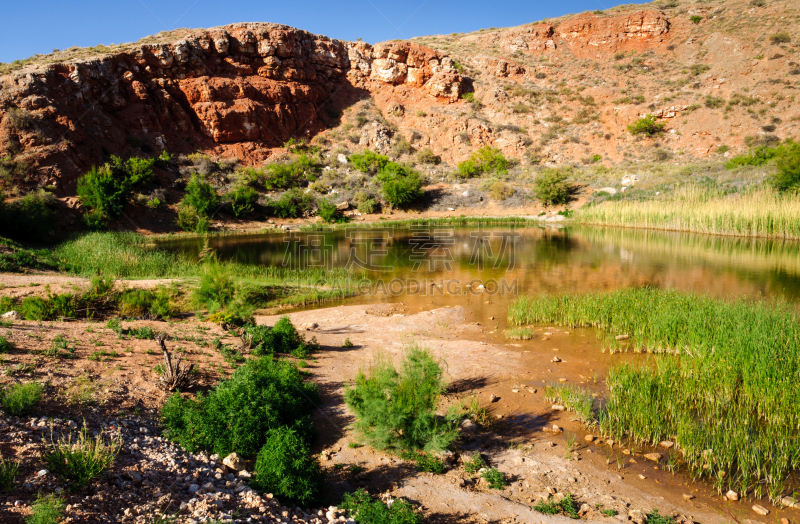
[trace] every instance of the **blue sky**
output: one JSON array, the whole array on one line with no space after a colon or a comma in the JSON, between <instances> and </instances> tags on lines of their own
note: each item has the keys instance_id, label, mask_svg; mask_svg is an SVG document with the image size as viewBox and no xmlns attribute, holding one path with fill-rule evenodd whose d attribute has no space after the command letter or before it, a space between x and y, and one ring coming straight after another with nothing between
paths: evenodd
<instances>
[{"instance_id":1,"label":"blue sky","mask_svg":"<svg viewBox=\"0 0 800 524\"><path fill-rule=\"evenodd\" d=\"M36 54L76 46L131 42L151 34L182 27L210 27L238 22L251 21L284 23L316 33L347 40L362 39L371 43L397 38L471 31L483 28L512 26L569 13L608 8L621 3L608 0L563 0L559 2L534 0L406 0L402 2L379 0L310 1L286 0L278 2L266 0L94 0L26 0L4 2L2 21L0 25L0 62L9 62Z\"/></svg>"}]
</instances>

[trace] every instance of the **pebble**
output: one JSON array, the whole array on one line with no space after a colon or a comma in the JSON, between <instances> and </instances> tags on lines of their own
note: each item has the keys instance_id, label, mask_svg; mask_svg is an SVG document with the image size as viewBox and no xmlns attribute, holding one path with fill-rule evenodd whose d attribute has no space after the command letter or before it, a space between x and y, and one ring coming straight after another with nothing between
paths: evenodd
<instances>
[{"instance_id":1,"label":"pebble","mask_svg":"<svg viewBox=\"0 0 800 524\"><path fill-rule=\"evenodd\" d=\"M554 411L564 411L565 409L565 407L563 405L555 404L551 406L551 409Z\"/></svg>"},{"instance_id":2,"label":"pebble","mask_svg":"<svg viewBox=\"0 0 800 524\"><path fill-rule=\"evenodd\" d=\"M560 357L554 356L551 361L551 362L558 363L563 361L559 358Z\"/></svg>"},{"instance_id":3,"label":"pebble","mask_svg":"<svg viewBox=\"0 0 800 524\"><path fill-rule=\"evenodd\" d=\"M726 494L725 496L728 500L733 501L738 501L739 497L738 493L732 490L729 490Z\"/></svg>"},{"instance_id":4,"label":"pebble","mask_svg":"<svg viewBox=\"0 0 800 524\"><path fill-rule=\"evenodd\" d=\"M37 471L37 476L40 477L42 477L48 474L48 470L44 469Z\"/></svg>"},{"instance_id":5,"label":"pebble","mask_svg":"<svg viewBox=\"0 0 800 524\"><path fill-rule=\"evenodd\" d=\"M646 459L654 462L658 462L662 459L662 455L658 453L649 453L644 455Z\"/></svg>"},{"instance_id":6,"label":"pebble","mask_svg":"<svg viewBox=\"0 0 800 524\"><path fill-rule=\"evenodd\" d=\"M591 434L587 434L584 438L584 440L588 442L592 442L595 440L595 436Z\"/></svg>"},{"instance_id":7,"label":"pebble","mask_svg":"<svg viewBox=\"0 0 800 524\"><path fill-rule=\"evenodd\" d=\"M685 500L691 500L695 498L695 496L691 494L684 494L682 495Z\"/></svg>"},{"instance_id":8,"label":"pebble","mask_svg":"<svg viewBox=\"0 0 800 524\"><path fill-rule=\"evenodd\" d=\"M625 334L623 335L619 335L615 336L615 339L618 340L627 340L629 337L629 335Z\"/></svg>"},{"instance_id":9,"label":"pebble","mask_svg":"<svg viewBox=\"0 0 800 524\"><path fill-rule=\"evenodd\" d=\"M785 496L781 498L781 505L792 508L800 506L795 498L786 496Z\"/></svg>"},{"instance_id":10,"label":"pebble","mask_svg":"<svg viewBox=\"0 0 800 524\"><path fill-rule=\"evenodd\" d=\"M752 510L757 513L763 516L767 516L770 512L768 509L760 505L757 504L752 506Z\"/></svg>"},{"instance_id":11,"label":"pebble","mask_svg":"<svg viewBox=\"0 0 800 524\"><path fill-rule=\"evenodd\" d=\"M662 447L666 449L669 449L673 447L674 446L674 442L667 440L663 441L662 441L658 444Z\"/></svg>"},{"instance_id":12,"label":"pebble","mask_svg":"<svg viewBox=\"0 0 800 524\"><path fill-rule=\"evenodd\" d=\"M641 480L645 480L647 477L643 475L639 474L638 476Z\"/></svg>"}]
</instances>

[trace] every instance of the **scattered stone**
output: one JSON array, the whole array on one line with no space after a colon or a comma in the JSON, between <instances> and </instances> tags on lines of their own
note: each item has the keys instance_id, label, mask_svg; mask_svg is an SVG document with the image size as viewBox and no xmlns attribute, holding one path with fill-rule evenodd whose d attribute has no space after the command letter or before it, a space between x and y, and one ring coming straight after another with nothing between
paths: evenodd
<instances>
[{"instance_id":1,"label":"scattered stone","mask_svg":"<svg viewBox=\"0 0 800 524\"><path fill-rule=\"evenodd\" d=\"M519 393L519 390L517 389L512 389L512 392L515 393Z\"/></svg>"},{"instance_id":2,"label":"scattered stone","mask_svg":"<svg viewBox=\"0 0 800 524\"><path fill-rule=\"evenodd\" d=\"M767 516L770 512L768 509L760 505L757 504L752 506L752 510L757 513L763 516Z\"/></svg>"},{"instance_id":3,"label":"scattered stone","mask_svg":"<svg viewBox=\"0 0 800 524\"><path fill-rule=\"evenodd\" d=\"M318 324L314 322L311 323L308 323L301 325L301 329L308 331L318 328Z\"/></svg>"},{"instance_id":4,"label":"scattered stone","mask_svg":"<svg viewBox=\"0 0 800 524\"><path fill-rule=\"evenodd\" d=\"M554 424L552 427L551 431L555 434L559 434L564 430L558 426Z\"/></svg>"},{"instance_id":5,"label":"scattered stone","mask_svg":"<svg viewBox=\"0 0 800 524\"><path fill-rule=\"evenodd\" d=\"M628 515L629 520L630 520L636 524L644 524L645 520L645 514L640 510L632 509L634 510L629 510Z\"/></svg>"},{"instance_id":6,"label":"scattered stone","mask_svg":"<svg viewBox=\"0 0 800 524\"><path fill-rule=\"evenodd\" d=\"M489 398L490 402L497 402L499 399L500 398L493 394L490 394Z\"/></svg>"},{"instance_id":7,"label":"scattered stone","mask_svg":"<svg viewBox=\"0 0 800 524\"><path fill-rule=\"evenodd\" d=\"M557 492L558 491L554 488L549 486L546 488L547 493L551 495L555 495Z\"/></svg>"},{"instance_id":8,"label":"scattered stone","mask_svg":"<svg viewBox=\"0 0 800 524\"><path fill-rule=\"evenodd\" d=\"M345 211L349 209L351 207L350 206L349 202L345 201L346 202L342 202L336 205L336 209L341 211Z\"/></svg>"},{"instance_id":9,"label":"scattered stone","mask_svg":"<svg viewBox=\"0 0 800 524\"><path fill-rule=\"evenodd\" d=\"M729 490L726 494L725 496L728 500L733 501L738 501L739 499L739 494L733 490Z\"/></svg>"},{"instance_id":10,"label":"scattered stone","mask_svg":"<svg viewBox=\"0 0 800 524\"><path fill-rule=\"evenodd\" d=\"M48 470L44 469L37 471L37 476L40 477L42 477L48 474Z\"/></svg>"},{"instance_id":11,"label":"scattered stone","mask_svg":"<svg viewBox=\"0 0 800 524\"><path fill-rule=\"evenodd\" d=\"M790 520L787 518L781 518L780 520L781 524L790 524Z\"/></svg>"},{"instance_id":12,"label":"scattered stone","mask_svg":"<svg viewBox=\"0 0 800 524\"><path fill-rule=\"evenodd\" d=\"M645 476L640 474L638 475L639 479L644 480L648 477Z\"/></svg>"},{"instance_id":13,"label":"scattered stone","mask_svg":"<svg viewBox=\"0 0 800 524\"><path fill-rule=\"evenodd\" d=\"M691 500L695 498L695 496L691 494L684 494L682 495L685 500Z\"/></svg>"},{"instance_id":14,"label":"scattered stone","mask_svg":"<svg viewBox=\"0 0 800 524\"><path fill-rule=\"evenodd\" d=\"M592 442L595 440L595 436L591 434L587 434L584 438L584 440L588 442Z\"/></svg>"},{"instance_id":15,"label":"scattered stone","mask_svg":"<svg viewBox=\"0 0 800 524\"><path fill-rule=\"evenodd\" d=\"M644 457L648 460L655 462L660 462L661 458L662 460L662 455L658 453L649 453L644 455Z\"/></svg>"},{"instance_id":16,"label":"scattered stone","mask_svg":"<svg viewBox=\"0 0 800 524\"><path fill-rule=\"evenodd\" d=\"M800 505L800 504L798 504L797 500L792 497L785 496L781 498L780 502L783 506L792 508L799 507Z\"/></svg>"},{"instance_id":17,"label":"scattered stone","mask_svg":"<svg viewBox=\"0 0 800 524\"><path fill-rule=\"evenodd\" d=\"M551 409L554 411L564 411L565 409L566 408L562 405L558 404L555 404L551 406Z\"/></svg>"},{"instance_id":18,"label":"scattered stone","mask_svg":"<svg viewBox=\"0 0 800 524\"><path fill-rule=\"evenodd\" d=\"M626 334L624 335L619 335L615 336L615 340L627 340L629 337L630 336Z\"/></svg>"},{"instance_id":19,"label":"scattered stone","mask_svg":"<svg viewBox=\"0 0 800 524\"><path fill-rule=\"evenodd\" d=\"M8 311L0 316L3 320L7 321L12 320L17 320L21 319L21 318L20 314L16 311Z\"/></svg>"},{"instance_id":20,"label":"scattered stone","mask_svg":"<svg viewBox=\"0 0 800 524\"><path fill-rule=\"evenodd\" d=\"M674 442L667 440L663 441L662 441L658 444L662 447L666 449L669 449L673 447L674 446Z\"/></svg>"},{"instance_id":21,"label":"scattered stone","mask_svg":"<svg viewBox=\"0 0 800 524\"><path fill-rule=\"evenodd\" d=\"M244 460L236 453L232 453L223 459L223 464L233 471L240 471L245 470L246 464Z\"/></svg>"},{"instance_id":22,"label":"scattered stone","mask_svg":"<svg viewBox=\"0 0 800 524\"><path fill-rule=\"evenodd\" d=\"M558 378L559 382L564 383L562 382L567 382L567 379L565 378L559 378L559 380Z\"/></svg>"},{"instance_id":23,"label":"scattered stone","mask_svg":"<svg viewBox=\"0 0 800 524\"><path fill-rule=\"evenodd\" d=\"M538 390L535 388L528 388L528 392L532 394L536 394Z\"/></svg>"},{"instance_id":24,"label":"scattered stone","mask_svg":"<svg viewBox=\"0 0 800 524\"><path fill-rule=\"evenodd\" d=\"M558 363L563 361L559 358L560 357L554 356L551 361L551 362Z\"/></svg>"}]
</instances>

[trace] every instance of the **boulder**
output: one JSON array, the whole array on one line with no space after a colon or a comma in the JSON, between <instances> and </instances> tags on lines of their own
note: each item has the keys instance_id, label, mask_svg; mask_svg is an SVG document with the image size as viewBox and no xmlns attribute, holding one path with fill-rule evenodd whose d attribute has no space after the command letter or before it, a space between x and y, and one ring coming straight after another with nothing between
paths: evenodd
<instances>
[{"instance_id":1,"label":"boulder","mask_svg":"<svg viewBox=\"0 0 800 524\"><path fill-rule=\"evenodd\" d=\"M661 461L662 455L658 453L649 453L644 455L645 458L652 461L657 462Z\"/></svg>"},{"instance_id":2,"label":"boulder","mask_svg":"<svg viewBox=\"0 0 800 524\"><path fill-rule=\"evenodd\" d=\"M727 500L734 501L738 501L739 499L739 494L733 490L729 490L726 494L725 496Z\"/></svg>"},{"instance_id":3,"label":"boulder","mask_svg":"<svg viewBox=\"0 0 800 524\"><path fill-rule=\"evenodd\" d=\"M342 202L338 204L337 203L336 208L337 210L344 211L348 210L350 207L350 206L349 202Z\"/></svg>"},{"instance_id":4,"label":"boulder","mask_svg":"<svg viewBox=\"0 0 800 524\"><path fill-rule=\"evenodd\" d=\"M752 510L760 515L765 516L769 514L770 512L768 509L760 505L757 504L752 506Z\"/></svg>"},{"instance_id":5,"label":"boulder","mask_svg":"<svg viewBox=\"0 0 800 524\"><path fill-rule=\"evenodd\" d=\"M14 311L9 311L5 313L0 317L1 318L6 321L11 320L20 320L21 316L18 312Z\"/></svg>"}]
</instances>

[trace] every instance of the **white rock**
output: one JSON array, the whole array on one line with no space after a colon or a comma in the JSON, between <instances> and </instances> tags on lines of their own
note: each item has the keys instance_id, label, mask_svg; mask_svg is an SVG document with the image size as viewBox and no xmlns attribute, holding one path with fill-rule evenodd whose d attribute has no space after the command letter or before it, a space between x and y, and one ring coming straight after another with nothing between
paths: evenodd
<instances>
[{"instance_id":1,"label":"white rock","mask_svg":"<svg viewBox=\"0 0 800 524\"><path fill-rule=\"evenodd\" d=\"M223 459L223 464L233 471L240 471L245 469L245 461L236 453L232 453Z\"/></svg>"},{"instance_id":2,"label":"white rock","mask_svg":"<svg viewBox=\"0 0 800 524\"><path fill-rule=\"evenodd\" d=\"M347 164L348 162L347 156L343 154L338 154L337 159L339 163L343 164Z\"/></svg>"},{"instance_id":3,"label":"white rock","mask_svg":"<svg viewBox=\"0 0 800 524\"><path fill-rule=\"evenodd\" d=\"M19 313L15 311L9 311L0 316L3 320L19 320L21 317Z\"/></svg>"}]
</instances>

